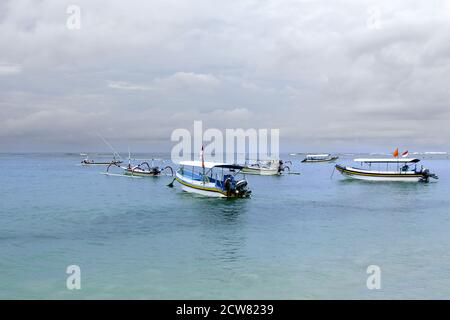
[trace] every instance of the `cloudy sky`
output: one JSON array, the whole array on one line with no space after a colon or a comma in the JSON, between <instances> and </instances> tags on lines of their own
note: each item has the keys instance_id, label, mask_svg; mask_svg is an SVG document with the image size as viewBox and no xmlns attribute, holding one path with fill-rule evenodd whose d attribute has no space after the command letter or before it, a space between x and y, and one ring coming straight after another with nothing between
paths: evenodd
<instances>
[{"instance_id":1,"label":"cloudy sky","mask_svg":"<svg viewBox=\"0 0 450 320\"><path fill-rule=\"evenodd\" d=\"M194 120L203 120L205 127L224 128L280 128L282 151L389 151L398 146L414 150L450 150L450 0L421 1L301 0L254 0L224 1L202 0L183 1L43 0L0 0L0 152L17 151L85 151L106 149L96 133L100 133L119 149L170 151L173 144L169 138L175 128L192 128ZM67 27L67 9L73 3L81 9L80 30Z\"/></svg>"}]
</instances>

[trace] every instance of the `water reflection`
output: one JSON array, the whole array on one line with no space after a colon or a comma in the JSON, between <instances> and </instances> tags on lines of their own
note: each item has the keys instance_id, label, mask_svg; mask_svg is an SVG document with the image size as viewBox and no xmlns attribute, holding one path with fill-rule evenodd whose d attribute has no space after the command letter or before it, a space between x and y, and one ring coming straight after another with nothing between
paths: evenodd
<instances>
[{"instance_id":1,"label":"water reflection","mask_svg":"<svg viewBox=\"0 0 450 320\"><path fill-rule=\"evenodd\" d=\"M247 239L246 230L247 232L247 217L250 199L224 199L202 198L196 198L194 209L197 212L196 217L200 225L200 235L205 249L210 260L226 269L231 269L235 267L235 263L241 263L245 256L245 250Z\"/></svg>"},{"instance_id":2,"label":"water reflection","mask_svg":"<svg viewBox=\"0 0 450 320\"><path fill-rule=\"evenodd\" d=\"M346 186L353 186L362 190L366 190L371 189L376 193L383 193L387 192L395 194L401 194L408 195L413 194L419 192L422 194L430 191L429 185L433 183L414 182L376 181L369 181L353 179L340 179L338 182L343 189Z\"/></svg>"}]
</instances>

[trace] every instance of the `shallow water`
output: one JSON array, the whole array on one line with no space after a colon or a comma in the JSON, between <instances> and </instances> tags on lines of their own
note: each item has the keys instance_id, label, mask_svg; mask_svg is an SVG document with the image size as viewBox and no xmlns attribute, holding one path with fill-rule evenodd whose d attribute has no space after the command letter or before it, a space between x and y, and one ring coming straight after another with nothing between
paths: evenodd
<instances>
[{"instance_id":1,"label":"shallow water","mask_svg":"<svg viewBox=\"0 0 450 320\"><path fill-rule=\"evenodd\" d=\"M441 177L437 183L381 183L345 180L336 171L331 179L333 164L300 164L301 157L283 156L294 161L294 170L302 174L277 177L246 176L253 194L251 199L224 200L198 197L165 186L172 180L168 177L133 179L100 175L104 167L84 167L76 165L81 160L79 155L51 154L1 154L0 253L0 298L53 299L105 298L124 299L215 299L380 298L450 298L450 201L448 194L450 183L449 159L443 158L424 159L424 164ZM81 290L67 290L65 269L73 263L81 267ZM378 265L381 269L381 290L368 290L366 286L368 265ZM340 158L339 163L350 163L350 158Z\"/></svg>"}]
</instances>

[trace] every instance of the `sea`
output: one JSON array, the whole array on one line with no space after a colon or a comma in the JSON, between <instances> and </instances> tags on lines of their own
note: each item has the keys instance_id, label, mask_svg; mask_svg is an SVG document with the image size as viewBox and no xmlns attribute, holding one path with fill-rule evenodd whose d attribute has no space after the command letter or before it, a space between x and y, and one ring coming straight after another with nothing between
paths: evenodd
<instances>
[{"instance_id":1,"label":"sea","mask_svg":"<svg viewBox=\"0 0 450 320\"><path fill-rule=\"evenodd\" d=\"M421 156L422 164L440 177L429 183L402 183L368 182L344 179L334 168L334 163L301 164L302 155L282 155L295 174L268 177L246 175L253 197L246 199L220 199L197 196L182 191L178 184L173 188L166 187L173 179L167 176L140 179L102 175L106 167L79 165L83 158L78 154L51 153L41 154L2 154L0 159L0 299L450 299L450 160L447 155ZM351 164L353 158L365 155L341 154L337 163ZM165 165L170 164L169 154L160 154ZM72 275L73 265L77 267L75 289Z\"/></svg>"}]
</instances>

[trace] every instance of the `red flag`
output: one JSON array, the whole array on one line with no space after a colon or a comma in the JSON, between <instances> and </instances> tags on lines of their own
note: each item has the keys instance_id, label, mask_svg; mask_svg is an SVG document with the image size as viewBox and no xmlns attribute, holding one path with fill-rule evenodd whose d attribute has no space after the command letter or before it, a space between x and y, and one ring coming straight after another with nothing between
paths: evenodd
<instances>
[{"instance_id":1,"label":"red flag","mask_svg":"<svg viewBox=\"0 0 450 320\"><path fill-rule=\"evenodd\" d=\"M202 163L202 167L204 168L204 148L202 144L202 148L200 154L201 159Z\"/></svg>"},{"instance_id":2,"label":"red flag","mask_svg":"<svg viewBox=\"0 0 450 320\"><path fill-rule=\"evenodd\" d=\"M401 157L407 157L409 154L408 150L407 150L401 154Z\"/></svg>"},{"instance_id":3,"label":"red flag","mask_svg":"<svg viewBox=\"0 0 450 320\"><path fill-rule=\"evenodd\" d=\"M399 153L398 148L393 152L393 156L396 157L400 156L399 155Z\"/></svg>"}]
</instances>

